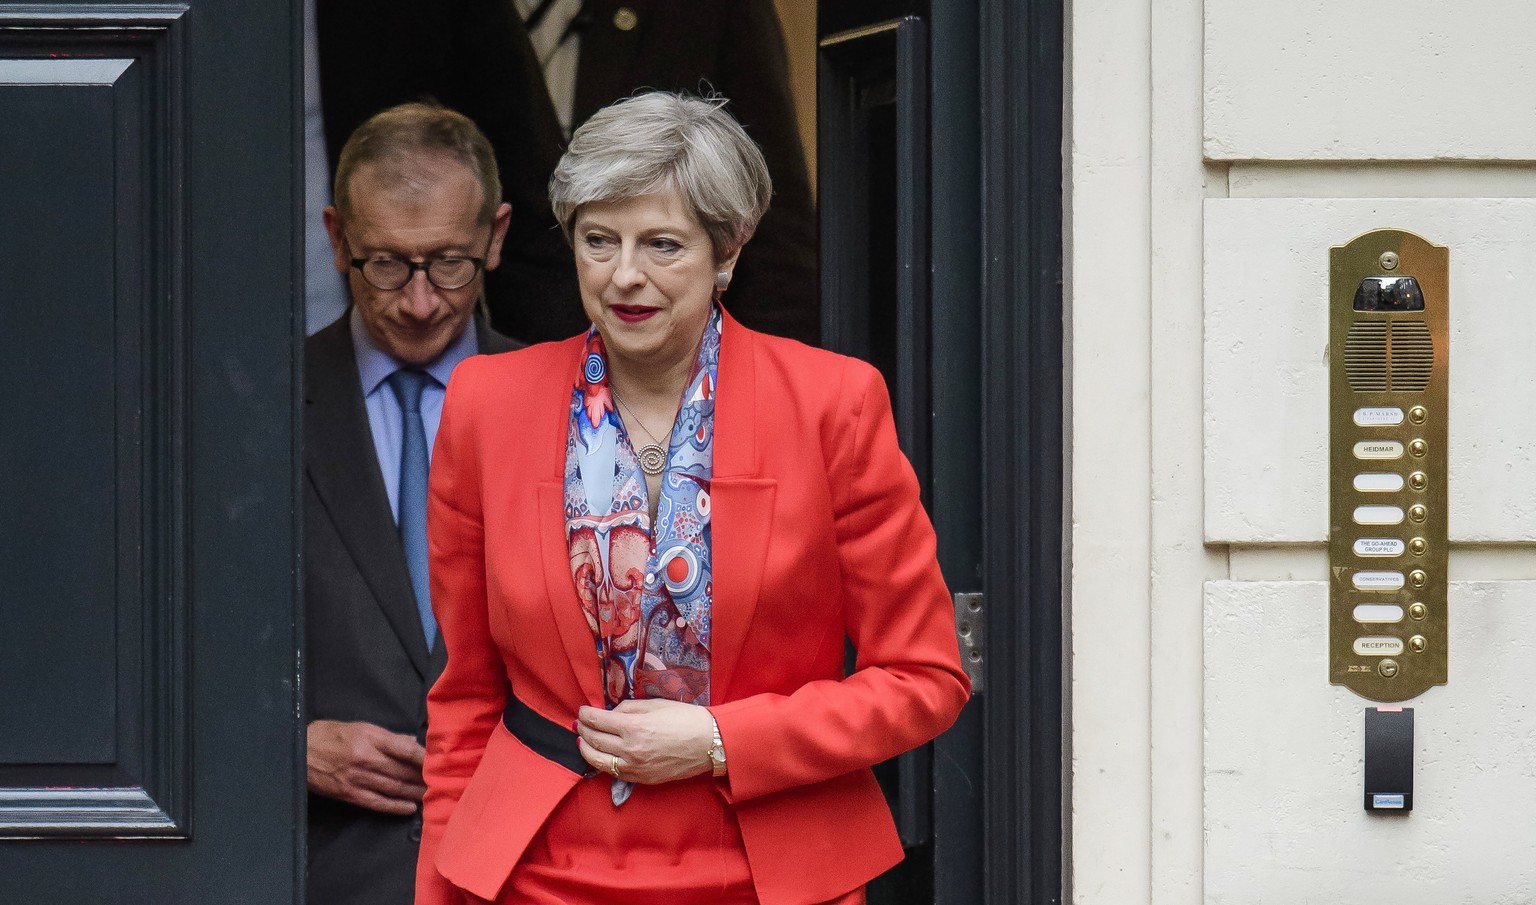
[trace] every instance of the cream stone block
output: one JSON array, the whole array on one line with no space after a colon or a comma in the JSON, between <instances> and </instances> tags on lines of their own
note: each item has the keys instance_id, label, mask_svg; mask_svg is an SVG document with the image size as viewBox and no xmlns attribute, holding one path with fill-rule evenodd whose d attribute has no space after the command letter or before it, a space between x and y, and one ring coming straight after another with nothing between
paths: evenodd
<instances>
[{"instance_id":1,"label":"cream stone block","mask_svg":"<svg viewBox=\"0 0 1536 905\"><path fill-rule=\"evenodd\" d=\"M1536 146L1536 56L1527 51L1536 41L1536 19L1528 0L1396 0L1389 2L1206 0L1204 46L1204 154L1211 160L1531 160Z\"/></svg>"},{"instance_id":2,"label":"cream stone block","mask_svg":"<svg viewBox=\"0 0 1536 905\"><path fill-rule=\"evenodd\" d=\"M1449 450L1449 533L1453 542L1515 542L1536 539L1536 199L1252 199L1207 199L1204 218L1204 495L1206 541L1251 544L1325 541L1328 529L1328 250L1374 228L1403 228L1450 249L1451 304Z\"/></svg>"},{"instance_id":3,"label":"cream stone block","mask_svg":"<svg viewBox=\"0 0 1536 905\"><path fill-rule=\"evenodd\" d=\"M1299 903L1525 905L1536 900L1536 714L1528 690L1536 686L1536 634L1528 629L1536 608L1536 581L1452 583L1449 682L1403 704L1415 707L1414 808L1410 813L1384 814L1363 809L1363 710L1372 703L1327 682L1327 585L1322 582L1212 582L1207 583L1205 596L1204 901L1208 905L1295 905Z\"/></svg>"}]
</instances>

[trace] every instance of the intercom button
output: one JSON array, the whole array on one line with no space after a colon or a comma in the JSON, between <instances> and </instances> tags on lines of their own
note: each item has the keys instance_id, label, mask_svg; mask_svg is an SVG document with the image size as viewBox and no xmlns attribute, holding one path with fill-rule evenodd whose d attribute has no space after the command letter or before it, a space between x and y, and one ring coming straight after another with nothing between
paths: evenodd
<instances>
[{"instance_id":1,"label":"intercom button","mask_svg":"<svg viewBox=\"0 0 1536 905\"><path fill-rule=\"evenodd\" d=\"M1353 479L1353 487L1358 492L1397 492L1402 490L1404 483L1402 475L1395 473L1361 473L1355 475Z\"/></svg>"},{"instance_id":2,"label":"intercom button","mask_svg":"<svg viewBox=\"0 0 1536 905\"><path fill-rule=\"evenodd\" d=\"M1386 604L1362 604L1354 606L1353 613L1354 620L1360 623L1396 623L1402 621L1404 613L1401 606Z\"/></svg>"},{"instance_id":3,"label":"intercom button","mask_svg":"<svg viewBox=\"0 0 1536 905\"><path fill-rule=\"evenodd\" d=\"M1409 507L1408 512L1408 516L1413 522L1420 523L1424 522L1427 518L1427 508L1421 504L1415 504Z\"/></svg>"},{"instance_id":4,"label":"intercom button","mask_svg":"<svg viewBox=\"0 0 1536 905\"><path fill-rule=\"evenodd\" d=\"M1417 458L1421 458L1427 454L1428 448L1427 442L1422 439L1415 439L1410 442L1408 449L1411 455Z\"/></svg>"},{"instance_id":5,"label":"intercom button","mask_svg":"<svg viewBox=\"0 0 1536 905\"><path fill-rule=\"evenodd\" d=\"M1410 488L1416 491L1421 491L1427 489L1428 480L1427 475L1420 471L1416 471L1409 475L1408 481Z\"/></svg>"},{"instance_id":6,"label":"intercom button","mask_svg":"<svg viewBox=\"0 0 1536 905\"><path fill-rule=\"evenodd\" d=\"M1384 505L1357 506L1352 517L1356 523L1362 525L1394 525L1399 524L1403 521L1404 513L1401 507Z\"/></svg>"},{"instance_id":7,"label":"intercom button","mask_svg":"<svg viewBox=\"0 0 1536 905\"><path fill-rule=\"evenodd\" d=\"M1402 654L1404 647L1404 642L1400 638L1389 636L1364 636L1355 639L1353 643L1353 650L1357 655L1366 656L1396 656Z\"/></svg>"},{"instance_id":8,"label":"intercom button","mask_svg":"<svg viewBox=\"0 0 1536 905\"><path fill-rule=\"evenodd\" d=\"M1404 450L1403 444L1399 441L1383 440L1358 441L1353 447L1355 458L1365 460L1378 459L1382 460L1397 459L1402 457Z\"/></svg>"},{"instance_id":9,"label":"intercom button","mask_svg":"<svg viewBox=\"0 0 1536 905\"><path fill-rule=\"evenodd\" d=\"M1410 606L1408 611L1411 618L1417 621L1423 621L1427 616L1428 610L1426 605L1421 602L1413 602Z\"/></svg>"},{"instance_id":10,"label":"intercom button","mask_svg":"<svg viewBox=\"0 0 1536 905\"><path fill-rule=\"evenodd\" d=\"M1408 550L1417 556L1422 556L1427 552L1428 544L1424 538L1420 537L1416 537L1408 542Z\"/></svg>"},{"instance_id":11,"label":"intercom button","mask_svg":"<svg viewBox=\"0 0 1536 905\"><path fill-rule=\"evenodd\" d=\"M1355 573L1352 577L1353 586L1358 590L1397 590L1403 588L1405 579L1403 573L1392 571L1362 571Z\"/></svg>"},{"instance_id":12,"label":"intercom button","mask_svg":"<svg viewBox=\"0 0 1536 905\"><path fill-rule=\"evenodd\" d=\"M1415 588L1422 588L1426 585L1428 580L1427 574L1424 570L1415 569L1408 576L1409 583Z\"/></svg>"},{"instance_id":13,"label":"intercom button","mask_svg":"<svg viewBox=\"0 0 1536 905\"><path fill-rule=\"evenodd\" d=\"M1409 420L1414 424L1423 424L1427 419L1427 411L1425 407L1421 405L1416 405L1411 408L1408 413Z\"/></svg>"},{"instance_id":14,"label":"intercom button","mask_svg":"<svg viewBox=\"0 0 1536 905\"><path fill-rule=\"evenodd\" d=\"M1396 538L1358 538L1353 545L1353 550L1356 556L1367 557L1395 557L1403 554L1405 547L1404 540Z\"/></svg>"},{"instance_id":15,"label":"intercom button","mask_svg":"<svg viewBox=\"0 0 1536 905\"><path fill-rule=\"evenodd\" d=\"M1408 641L1409 649L1415 652L1422 653L1427 649L1428 643L1426 638L1421 635L1414 635Z\"/></svg>"},{"instance_id":16,"label":"intercom button","mask_svg":"<svg viewBox=\"0 0 1536 905\"><path fill-rule=\"evenodd\" d=\"M1401 424L1404 418L1404 412L1401 408L1393 406L1373 406L1356 409L1353 416L1354 423L1358 426L1389 426Z\"/></svg>"}]
</instances>

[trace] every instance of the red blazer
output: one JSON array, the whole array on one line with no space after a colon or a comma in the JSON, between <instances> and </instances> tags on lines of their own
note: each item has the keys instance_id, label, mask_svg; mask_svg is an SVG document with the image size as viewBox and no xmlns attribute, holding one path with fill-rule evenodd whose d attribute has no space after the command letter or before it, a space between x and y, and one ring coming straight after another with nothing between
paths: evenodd
<instances>
[{"instance_id":1,"label":"red blazer","mask_svg":"<svg viewBox=\"0 0 1536 905\"><path fill-rule=\"evenodd\" d=\"M808 905L844 894L897 863L903 855L892 820L869 766L927 741L953 724L970 687L960 666L951 601L935 559L936 542L912 470L898 447L887 391L877 371L863 362L748 330L728 317L722 330L711 494L713 572L712 705L728 757L729 775L719 781L739 824L759 898L764 905ZM461 363L448 389L431 473L429 515L432 597L449 662L429 696L424 825L417 884L417 905L459 902L455 887L492 901L543 821L579 778L522 746L500 723L509 685L532 708L557 724L571 725L580 704L603 705L597 654L573 587L566 547L562 481L571 395L584 354L581 337ZM845 635L857 649L857 671L844 677Z\"/></svg>"}]
</instances>

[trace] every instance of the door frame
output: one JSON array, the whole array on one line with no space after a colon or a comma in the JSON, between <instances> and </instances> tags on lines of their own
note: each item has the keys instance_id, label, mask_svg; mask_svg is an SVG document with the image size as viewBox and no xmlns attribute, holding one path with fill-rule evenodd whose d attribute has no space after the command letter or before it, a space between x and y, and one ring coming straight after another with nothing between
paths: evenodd
<instances>
[{"instance_id":1,"label":"door frame","mask_svg":"<svg viewBox=\"0 0 1536 905\"><path fill-rule=\"evenodd\" d=\"M1057 903L1064 899L1064 643L1063 628L1065 401L1063 291L1063 126L1065 25L1063 0L982 0L980 7L982 214L983 422L1004 427L993 434L983 472L986 549L984 575L992 639L1004 642L1010 670L994 669L986 709L986 902Z\"/></svg>"},{"instance_id":2,"label":"door frame","mask_svg":"<svg viewBox=\"0 0 1536 905\"><path fill-rule=\"evenodd\" d=\"M945 398L946 379L935 380L935 482L978 482L960 495L980 501L976 516L935 509L942 556L949 547L946 573L957 590L967 590L954 564L977 569L984 610L984 688L937 750L935 787L940 795L972 776L981 776L980 819L935 801L935 903L1052 905L1063 901L1065 877L1063 631L1065 381L1063 363L1063 126L1065 14L1064 0L982 0L977 4L933 4L932 159L944 178L933 180L933 367L963 368L974 360L976 395L971 407ZM963 438L946 453L940 445L946 436Z\"/></svg>"},{"instance_id":3,"label":"door frame","mask_svg":"<svg viewBox=\"0 0 1536 905\"><path fill-rule=\"evenodd\" d=\"M837 351L877 358L891 381L900 435L922 483L938 537L940 561L952 591L965 593L962 641L977 641L976 694L953 728L931 745L901 757L892 799L909 862L870 888L880 902L945 905L1045 905L1063 900L1063 572L1064 434L1062 182L1064 1L983 0L976 4L867 0L822 10L821 141L824 342ZM871 272L870 176L859 164L867 147L860 97L896 106L896 224L876 242L894 244L895 282ZM875 310L900 326L894 351L873 341ZM877 73L866 87L860 60L843 51L852 41L872 46Z\"/></svg>"}]
</instances>

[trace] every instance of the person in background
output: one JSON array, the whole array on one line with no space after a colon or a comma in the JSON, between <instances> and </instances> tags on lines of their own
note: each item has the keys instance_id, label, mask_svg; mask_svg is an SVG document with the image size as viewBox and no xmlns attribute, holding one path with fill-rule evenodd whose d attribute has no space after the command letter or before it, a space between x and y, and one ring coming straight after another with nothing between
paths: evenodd
<instances>
[{"instance_id":1,"label":"person in background","mask_svg":"<svg viewBox=\"0 0 1536 905\"><path fill-rule=\"evenodd\" d=\"M342 151L335 187L336 204L323 212L337 270L347 281L351 305L336 322L307 339L305 353L304 459L305 701L307 710L308 848L307 901L315 905L406 905L412 901L414 866L420 835L425 694L446 660L427 598L426 477L446 384L456 365L475 353L509 351L518 345L488 329L475 312L483 290L483 272L497 268L509 217L489 143L466 117L440 107L412 103L381 112L358 127Z\"/></svg>"},{"instance_id":2,"label":"person in background","mask_svg":"<svg viewBox=\"0 0 1536 905\"><path fill-rule=\"evenodd\" d=\"M463 363L446 397L430 489L431 594L449 661L428 697L425 818L417 881L417 905L481 902L583 905L853 905L864 901L864 884L903 857L893 821L870 766L927 741L951 725L968 698L949 597L914 472L898 447L886 386L870 364L748 329L723 304L772 192L764 157L719 100L656 91L612 104L578 127L550 185L554 211L572 245L588 330L564 341ZM857 652L853 672L844 674L847 644Z\"/></svg>"},{"instance_id":3,"label":"person in background","mask_svg":"<svg viewBox=\"0 0 1536 905\"><path fill-rule=\"evenodd\" d=\"M514 308L538 310L577 306L569 252L550 213L546 192L548 177L559 157L562 142L547 93L526 89L543 78L521 22L505 0L306 0L312 4L313 78L307 81L306 98L308 146L306 168L334 174L344 144L356 128L377 112L400 103L430 100L467 115L490 141L502 181L502 198L512 206L501 267L484 275L493 326L529 342L556 336L516 333L501 312Z\"/></svg>"},{"instance_id":4,"label":"person in background","mask_svg":"<svg viewBox=\"0 0 1536 905\"><path fill-rule=\"evenodd\" d=\"M756 229L752 256L734 273L731 313L751 328L815 344L820 332L818 243L816 213L789 84L788 60L783 32L772 0L512 0L543 73L544 96L530 100L530 108L544 109L546 96L555 115L560 143L598 110L641 89L716 92L731 99L728 110L762 149L774 187L773 205ZM550 309L524 307L512 298L493 301L493 319L520 337L562 338L585 327L582 311L573 304ZM509 309L503 316L498 307L504 301Z\"/></svg>"},{"instance_id":5,"label":"person in background","mask_svg":"<svg viewBox=\"0 0 1536 905\"><path fill-rule=\"evenodd\" d=\"M513 213L502 266L487 276L487 301L493 327L529 342L562 339L586 325L573 278L570 253L550 215L545 188L569 134L599 108L640 89L717 90L732 98L731 112L763 148L776 189L773 209L760 224L752 261L741 268L733 288L733 313L752 328L815 343L820 333L819 276L816 215L790 93L784 36L771 0L484 0L313 0L321 116L332 166L347 135L371 114L391 104L430 96L474 119L494 146Z\"/></svg>"}]
</instances>

